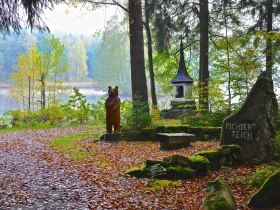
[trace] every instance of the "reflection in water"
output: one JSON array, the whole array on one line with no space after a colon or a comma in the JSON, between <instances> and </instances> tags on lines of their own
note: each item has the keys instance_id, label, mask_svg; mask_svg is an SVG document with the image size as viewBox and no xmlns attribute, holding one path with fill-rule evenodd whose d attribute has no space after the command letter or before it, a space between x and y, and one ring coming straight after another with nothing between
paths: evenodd
<instances>
[{"instance_id":1,"label":"reflection in water","mask_svg":"<svg viewBox=\"0 0 280 210\"><path fill-rule=\"evenodd\" d=\"M20 109L22 108L22 104L21 101L17 101L9 97L9 89L7 88L0 88L0 116L4 114L6 112L10 110L15 110ZM102 97L106 98L107 96L107 92L99 91L95 90L92 88L79 88L80 92L87 97L87 99L90 104L95 103ZM122 96L122 95L120 96L121 100L130 99L131 99L131 96L127 95ZM66 102L68 98L68 96L65 101Z\"/></svg>"},{"instance_id":2,"label":"reflection in water","mask_svg":"<svg viewBox=\"0 0 280 210\"><path fill-rule=\"evenodd\" d=\"M7 88L0 88L0 115L3 115L3 113L8 112L6 111L20 109L22 107L20 101L17 101L9 97L9 89Z\"/></svg>"}]
</instances>

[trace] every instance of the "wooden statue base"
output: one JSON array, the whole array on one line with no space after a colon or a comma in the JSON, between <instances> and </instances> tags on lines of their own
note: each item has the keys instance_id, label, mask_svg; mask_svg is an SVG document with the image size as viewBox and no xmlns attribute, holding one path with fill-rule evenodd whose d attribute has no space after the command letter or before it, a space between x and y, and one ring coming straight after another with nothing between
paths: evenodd
<instances>
[{"instance_id":1,"label":"wooden statue base","mask_svg":"<svg viewBox=\"0 0 280 210\"><path fill-rule=\"evenodd\" d=\"M121 135L120 133L105 133L104 136L104 141L107 141L116 142L120 141Z\"/></svg>"}]
</instances>

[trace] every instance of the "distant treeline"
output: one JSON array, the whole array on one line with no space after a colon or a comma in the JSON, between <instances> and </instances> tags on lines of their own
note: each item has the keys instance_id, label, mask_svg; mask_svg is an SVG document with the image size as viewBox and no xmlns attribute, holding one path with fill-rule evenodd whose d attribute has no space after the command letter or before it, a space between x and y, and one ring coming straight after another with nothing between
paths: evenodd
<instances>
[{"instance_id":1,"label":"distant treeline","mask_svg":"<svg viewBox=\"0 0 280 210\"><path fill-rule=\"evenodd\" d=\"M110 21L103 33L96 37L89 35L57 34L56 35L65 46L65 55L68 61L69 67L69 71L65 72L64 82L87 82L92 81L100 87L111 85L118 85L125 92L130 92L130 74L129 45L127 29L125 28L115 21ZM37 45L39 49L43 42L44 37L46 38L51 35L48 33L41 33L37 32L21 31L21 34L12 33L6 36L0 35L0 82L9 82L11 74L16 71L17 59L20 54L27 53L33 46Z\"/></svg>"}]
</instances>

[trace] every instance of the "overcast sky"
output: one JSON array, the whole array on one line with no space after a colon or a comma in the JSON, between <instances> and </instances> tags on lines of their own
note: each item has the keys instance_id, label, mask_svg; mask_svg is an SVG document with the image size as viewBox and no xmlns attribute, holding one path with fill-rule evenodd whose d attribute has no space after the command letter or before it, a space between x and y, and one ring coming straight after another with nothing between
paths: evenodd
<instances>
[{"instance_id":1,"label":"overcast sky","mask_svg":"<svg viewBox=\"0 0 280 210\"><path fill-rule=\"evenodd\" d=\"M89 11L85 8L80 6L79 8L70 7L64 4L59 4L61 5L56 5L52 11L46 9L44 17L46 23L49 27L52 33L58 32L69 33L78 34L76 33L86 34L90 35L95 33L98 30L102 30L107 22L111 17L114 13L120 13L119 9L115 6L107 6L106 8L102 8L97 10Z\"/></svg>"}]
</instances>

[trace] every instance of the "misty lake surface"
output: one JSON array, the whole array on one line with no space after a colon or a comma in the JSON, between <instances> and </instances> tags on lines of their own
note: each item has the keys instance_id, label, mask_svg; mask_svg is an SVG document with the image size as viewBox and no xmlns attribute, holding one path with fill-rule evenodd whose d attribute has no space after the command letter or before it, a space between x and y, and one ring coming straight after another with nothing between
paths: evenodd
<instances>
[{"instance_id":1,"label":"misty lake surface","mask_svg":"<svg viewBox=\"0 0 280 210\"><path fill-rule=\"evenodd\" d=\"M9 94L9 88L2 88L4 87L0 88L0 116L1 116L6 112L10 110L17 110L22 109L22 106L21 101L16 101L16 100L11 98ZM107 92L103 91L99 91L92 88L79 88L80 92L84 95L85 95L87 99L90 104L95 103L102 97L106 98L107 96ZM127 95L120 95L121 100L130 99L131 99L131 96ZM67 100L70 95L69 94L66 98L65 102L67 102Z\"/></svg>"}]
</instances>

